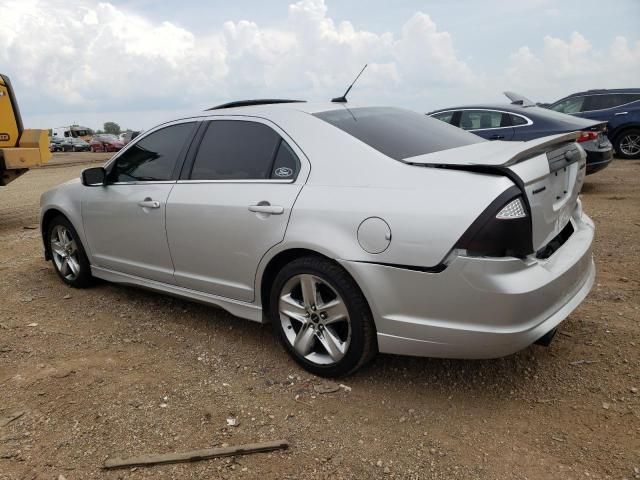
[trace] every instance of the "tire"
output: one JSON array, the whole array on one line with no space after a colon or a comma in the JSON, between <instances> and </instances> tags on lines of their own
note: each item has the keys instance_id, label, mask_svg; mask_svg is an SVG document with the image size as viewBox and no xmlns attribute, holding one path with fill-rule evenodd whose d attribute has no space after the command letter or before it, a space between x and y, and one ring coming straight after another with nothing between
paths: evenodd
<instances>
[{"instance_id":1,"label":"tire","mask_svg":"<svg viewBox=\"0 0 640 480\"><path fill-rule=\"evenodd\" d=\"M293 359L309 372L324 377L339 377L351 374L373 359L377 352L376 332L371 312L365 297L351 276L341 267L328 259L310 256L293 260L278 273L271 287L269 316L276 336ZM303 283L307 286L306 291L314 294L303 295ZM281 304L287 314L281 311Z\"/></svg>"},{"instance_id":2,"label":"tire","mask_svg":"<svg viewBox=\"0 0 640 480\"><path fill-rule=\"evenodd\" d=\"M614 148L618 157L626 159L636 159L640 158L640 129L633 128L625 130L616 137L614 141Z\"/></svg>"},{"instance_id":3,"label":"tire","mask_svg":"<svg viewBox=\"0 0 640 480\"><path fill-rule=\"evenodd\" d=\"M83 246L77 233L72 224L63 216L59 215L52 219L47 226L47 235L46 239L54 268L59 277L67 284L75 288L85 288L90 286L93 282L90 265Z\"/></svg>"}]
</instances>

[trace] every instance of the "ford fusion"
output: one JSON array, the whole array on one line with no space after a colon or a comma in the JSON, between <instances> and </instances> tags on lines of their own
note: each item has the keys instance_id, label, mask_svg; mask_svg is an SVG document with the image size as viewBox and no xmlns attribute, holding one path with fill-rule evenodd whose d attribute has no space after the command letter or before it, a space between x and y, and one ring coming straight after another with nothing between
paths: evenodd
<instances>
[{"instance_id":1,"label":"ford fusion","mask_svg":"<svg viewBox=\"0 0 640 480\"><path fill-rule=\"evenodd\" d=\"M586 297L594 281L595 269L591 253L594 225L582 210L579 194L585 177L585 152L576 141L580 133L563 134L522 142L492 142L417 112L387 107L353 107L343 103L253 102L229 104L160 125L135 138L103 167L86 169L80 178L47 191L41 198L41 224L45 253L63 282L77 288L88 287L94 278L154 290L218 306L239 317L272 324L276 336L293 358L306 369L321 376L345 376L365 364L378 352L432 357L491 358L511 354L533 343L548 343L559 323Z\"/></svg>"}]
</instances>

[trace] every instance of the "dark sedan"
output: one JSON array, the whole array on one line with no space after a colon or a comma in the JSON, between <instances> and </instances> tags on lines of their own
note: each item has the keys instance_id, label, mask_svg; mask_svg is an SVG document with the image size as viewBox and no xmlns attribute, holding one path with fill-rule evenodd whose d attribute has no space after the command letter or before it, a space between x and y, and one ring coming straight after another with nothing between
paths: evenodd
<instances>
[{"instance_id":1,"label":"dark sedan","mask_svg":"<svg viewBox=\"0 0 640 480\"><path fill-rule=\"evenodd\" d=\"M59 150L65 152L76 152L89 151L90 147L87 142L80 138L68 137L64 137L58 144Z\"/></svg>"},{"instance_id":2,"label":"dark sedan","mask_svg":"<svg viewBox=\"0 0 640 480\"><path fill-rule=\"evenodd\" d=\"M587 174L591 174L603 169L611 162L613 155L613 147L606 135L607 122L589 120L572 116L535 106L529 102L520 100L510 104L491 104L457 107L438 110L429 113L430 116L464 129L489 140L524 141L551 135L576 131L583 131L578 141L587 153Z\"/></svg>"}]
</instances>

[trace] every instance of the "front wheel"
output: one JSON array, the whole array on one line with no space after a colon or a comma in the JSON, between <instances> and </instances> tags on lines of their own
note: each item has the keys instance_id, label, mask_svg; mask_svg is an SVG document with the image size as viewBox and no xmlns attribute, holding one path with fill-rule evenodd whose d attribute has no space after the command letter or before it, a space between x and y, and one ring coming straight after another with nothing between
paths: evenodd
<instances>
[{"instance_id":1,"label":"front wheel","mask_svg":"<svg viewBox=\"0 0 640 480\"><path fill-rule=\"evenodd\" d=\"M270 317L275 333L289 354L304 368L314 374L327 377L337 377L351 374L372 359L377 352L374 322L367 302L356 283L343 268L331 261L320 257L304 257L292 261L279 272L272 286L270 301Z\"/></svg>"},{"instance_id":2,"label":"front wheel","mask_svg":"<svg viewBox=\"0 0 640 480\"><path fill-rule=\"evenodd\" d=\"M640 129L631 129L623 132L614 140L614 147L616 152L619 157L627 159L635 159L640 158Z\"/></svg>"},{"instance_id":3,"label":"front wheel","mask_svg":"<svg viewBox=\"0 0 640 480\"><path fill-rule=\"evenodd\" d=\"M84 288L91 285L92 279L89 262L82 244L76 231L69 221L64 216L56 216L49 224L47 230L47 235L52 262L57 273L64 282L73 287L78 288Z\"/></svg>"}]
</instances>

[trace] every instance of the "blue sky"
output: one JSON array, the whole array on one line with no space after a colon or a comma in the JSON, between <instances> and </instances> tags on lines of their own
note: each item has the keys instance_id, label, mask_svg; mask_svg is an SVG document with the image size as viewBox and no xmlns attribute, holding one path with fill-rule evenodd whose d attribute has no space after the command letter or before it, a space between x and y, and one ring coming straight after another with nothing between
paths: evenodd
<instances>
[{"instance_id":1,"label":"blue sky","mask_svg":"<svg viewBox=\"0 0 640 480\"><path fill-rule=\"evenodd\" d=\"M109 120L135 128L146 128L173 115L240 98L292 96L320 101L339 94L366 61L371 65L352 95L354 102L400 105L422 111L469 102L502 101L502 90L514 90L540 101L550 101L579 89L640 86L640 0L593 1L507 0L469 1L334 1L328 0L212 1L74 0L0 0L0 64L15 84L27 126L46 127L78 121L94 128Z\"/></svg>"}]
</instances>

